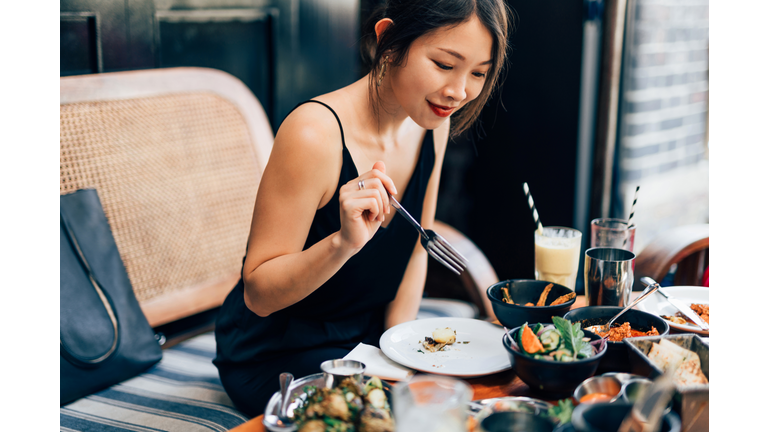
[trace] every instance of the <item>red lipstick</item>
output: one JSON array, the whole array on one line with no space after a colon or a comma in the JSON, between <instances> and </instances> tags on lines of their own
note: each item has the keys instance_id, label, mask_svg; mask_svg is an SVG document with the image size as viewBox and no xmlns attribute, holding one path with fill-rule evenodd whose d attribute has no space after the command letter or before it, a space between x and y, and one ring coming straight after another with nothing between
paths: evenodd
<instances>
[{"instance_id":1,"label":"red lipstick","mask_svg":"<svg viewBox=\"0 0 768 432\"><path fill-rule=\"evenodd\" d=\"M430 106L430 107L435 114L440 117L447 117L452 113L455 108L453 107L447 107L436 105L428 101L427 101Z\"/></svg>"}]
</instances>

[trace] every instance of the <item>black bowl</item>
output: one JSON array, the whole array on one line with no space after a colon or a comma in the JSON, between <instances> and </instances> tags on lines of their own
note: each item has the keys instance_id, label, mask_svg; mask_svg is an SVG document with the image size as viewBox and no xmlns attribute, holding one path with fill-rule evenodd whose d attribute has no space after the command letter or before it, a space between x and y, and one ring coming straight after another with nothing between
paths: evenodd
<instances>
[{"instance_id":1,"label":"black bowl","mask_svg":"<svg viewBox=\"0 0 768 432\"><path fill-rule=\"evenodd\" d=\"M589 306L572 310L565 314L564 318L569 320L573 323L580 322L582 328L605 324L614 316L624 309L623 307L611 306ZM654 326L661 335L668 335L670 327L666 321L655 315L634 309L630 309L615 321L615 325L620 325L628 321L633 329L641 331L649 331ZM608 347L607 352L598 366L598 372L630 372L631 368L628 349L627 345L623 342L615 342L607 341Z\"/></svg>"},{"instance_id":2,"label":"black bowl","mask_svg":"<svg viewBox=\"0 0 768 432\"><path fill-rule=\"evenodd\" d=\"M561 305L536 307L522 305L529 302L536 304L544 289L550 282L544 281L520 279L516 280L508 280L499 282L489 287L486 293L492 304L493 311L500 323L509 329L521 326L525 323L552 323L552 316L562 317L568 312L575 301L575 297ZM550 303L559 297L574 291L566 287L558 284L554 284L547 298L547 303ZM508 287L510 295L515 304L503 303L501 287Z\"/></svg>"},{"instance_id":3,"label":"black bowl","mask_svg":"<svg viewBox=\"0 0 768 432\"><path fill-rule=\"evenodd\" d=\"M523 412L498 412L489 415L481 421L480 430L487 432L552 432L556 426L550 420L545 417Z\"/></svg>"},{"instance_id":4,"label":"black bowl","mask_svg":"<svg viewBox=\"0 0 768 432\"><path fill-rule=\"evenodd\" d=\"M590 358L571 362L562 362L538 359L532 358L510 347L509 338L504 335L503 344L509 355L512 367L518 377L530 388L532 392L539 393L551 399L569 397L578 385L587 378L593 376L601 359L608 350L604 349ZM584 335L592 340L599 340L600 336L585 330ZM518 332L522 326L510 330L510 336L516 338Z\"/></svg>"},{"instance_id":5,"label":"black bowl","mask_svg":"<svg viewBox=\"0 0 768 432\"><path fill-rule=\"evenodd\" d=\"M632 407L632 403L620 402L604 403L580 404L574 409L571 419L573 428L577 432L614 432L618 430L623 420L629 412ZM681 422L679 416L673 412L668 412L662 419L661 432L679 432L681 429Z\"/></svg>"}]
</instances>

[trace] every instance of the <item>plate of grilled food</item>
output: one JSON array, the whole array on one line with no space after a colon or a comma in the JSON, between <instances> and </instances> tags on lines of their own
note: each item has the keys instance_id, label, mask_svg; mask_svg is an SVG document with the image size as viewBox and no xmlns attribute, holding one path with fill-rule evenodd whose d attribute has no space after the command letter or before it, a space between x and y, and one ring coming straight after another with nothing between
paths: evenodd
<instances>
[{"instance_id":1,"label":"plate of grilled food","mask_svg":"<svg viewBox=\"0 0 768 432\"><path fill-rule=\"evenodd\" d=\"M642 302L637 305L636 309L655 314L668 321L670 327L679 331L695 333L706 336L709 336L709 330L704 330L683 314L666 298L659 293L655 293ZM663 288L666 293L688 306L703 320L708 324L709 322L709 288L697 286L674 286Z\"/></svg>"}]
</instances>

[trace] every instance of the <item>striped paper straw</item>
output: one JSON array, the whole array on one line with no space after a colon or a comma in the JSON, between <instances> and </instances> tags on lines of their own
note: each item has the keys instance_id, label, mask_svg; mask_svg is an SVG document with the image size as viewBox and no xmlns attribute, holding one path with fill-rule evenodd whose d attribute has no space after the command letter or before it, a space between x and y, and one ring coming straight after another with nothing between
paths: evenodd
<instances>
[{"instance_id":1,"label":"striped paper straw","mask_svg":"<svg viewBox=\"0 0 768 432\"><path fill-rule=\"evenodd\" d=\"M633 225L633 220L635 212L635 207L637 202L639 189L641 189L640 188L639 184L636 188L636 189L633 202L631 208L628 220L628 229L629 229L634 226Z\"/></svg>"},{"instance_id":2,"label":"striped paper straw","mask_svg":"<svg viewBox=\"0 0 768 432\"><path fill-rule=\"evenodd\" d=\"M528 186L527 182L523 182L523 187L528 203L533 215L534 220L537 226L537 232L541 235L543 235L543 228L531 194Z\"/></svg>"},{"instance_id":3,"label":"striped paper straw","mask_svg":"<svg viewBox=\"0 0 768 432\"><path fill-rule=\"evenodd\" d=\"M635 212L635 207L637 202L638 194L640 187L639 184L636 189L628 220L627 230L625 233L625 238L623 243L623 247L625 250L630 234L630 230L633 228L634 224L633 220Z\"/></svg>"}]
</instances>

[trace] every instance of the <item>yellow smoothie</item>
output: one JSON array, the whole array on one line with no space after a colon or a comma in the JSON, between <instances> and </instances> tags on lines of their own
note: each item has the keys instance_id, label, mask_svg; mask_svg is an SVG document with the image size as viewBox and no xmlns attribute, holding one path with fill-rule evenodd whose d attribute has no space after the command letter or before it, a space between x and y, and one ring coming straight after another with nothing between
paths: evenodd
<instances>
[{"instance_id":1,"label":"yellow smoothie","mask_svg":"<svg viewBox=\"0 0 768 432\"><path fill-rule=\"evenodd\" d=\"M543 236L535 232L535 279L552 282L574 289L578 270L581 246L581 233L575 229L559 227L546 227Z\"/></svg>"}]
</instances>

